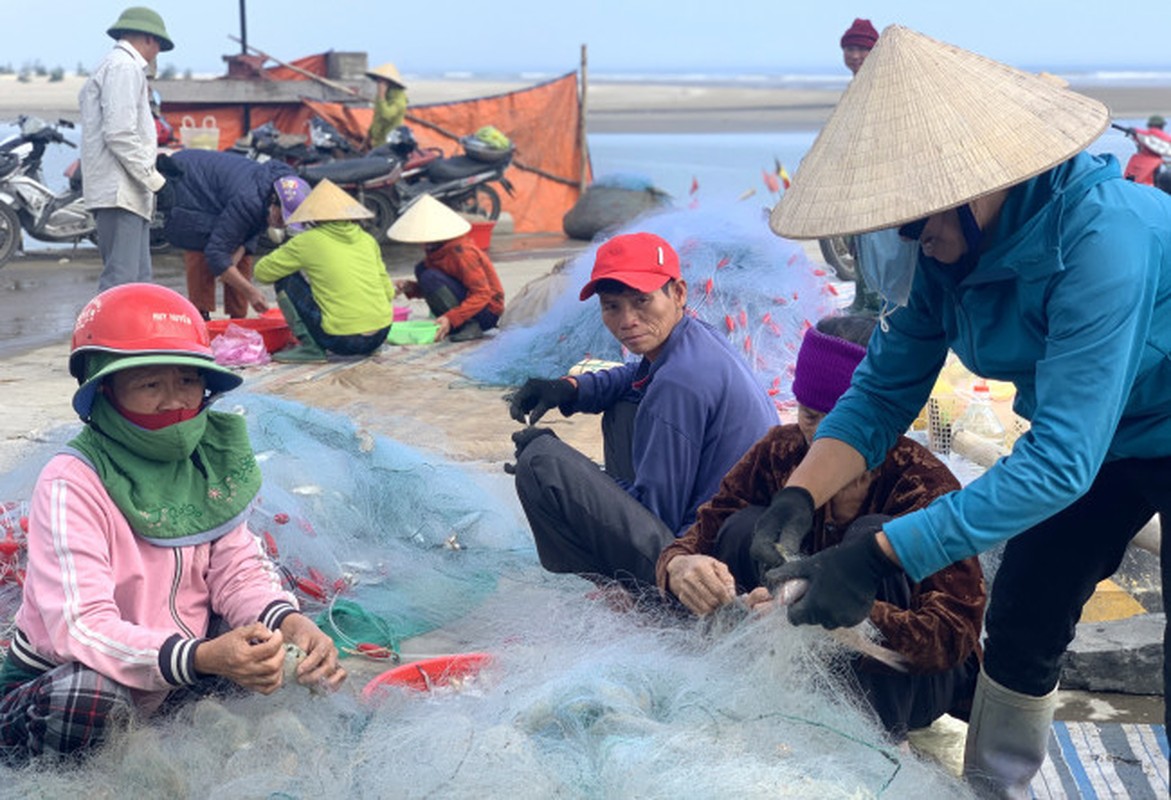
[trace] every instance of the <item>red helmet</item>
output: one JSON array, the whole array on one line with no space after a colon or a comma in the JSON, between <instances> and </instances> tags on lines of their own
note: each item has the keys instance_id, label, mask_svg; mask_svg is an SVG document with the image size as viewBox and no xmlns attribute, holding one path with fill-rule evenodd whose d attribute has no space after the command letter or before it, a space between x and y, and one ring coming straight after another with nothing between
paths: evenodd
<instances>
[{"instance_id":1,"label":"red helmet","mask_svg":"<svg viewBox=\"0 0 1171 800\"><path fill-rule=\"evenodd\" d=\"M111 288L94 297L79 313L72 336L69 367L71 375L81 381L85 378L85 353L102 352L121 354L184 354L214 361L206 326L200 314L191 302L175 291L157 284L131 283Z\"/></svg>"},{"instance_id":2,"label":"red helmet","mask_svg":"<svg viewBox=\"0 0 1171 800\"><path fill-rule=\"evenodd\" d=\"M73 405L83 420L88 418L98 383L111 372L136 366L174 364L198 367L205 376L208 390L214 395L239 386L243 379L234 372L216 364L205 323L193 304L175 291L157 284L131 283L110 288L93 298L80 312L72 336L69 369L80 385L74 396ZM86 356L92 353L107 353L126 357L104 367L96 374L87 376Z\"/></svg>"}]
</instances>

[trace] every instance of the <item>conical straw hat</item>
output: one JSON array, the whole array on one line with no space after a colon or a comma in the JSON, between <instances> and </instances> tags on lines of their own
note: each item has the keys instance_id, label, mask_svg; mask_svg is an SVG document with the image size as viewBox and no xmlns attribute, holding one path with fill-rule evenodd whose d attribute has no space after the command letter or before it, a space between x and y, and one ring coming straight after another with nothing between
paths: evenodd
<instances>
[{"instance_id":1,"label":"conical straw hat","mask_svg":"<svg viewBox=\"0 0 1171 800\"><path fill-rule=\"evenodd\" d=\"M430 195L422 195L407 211L392 224L387 233L388 238L401 242L418 243L428 243L451 240L462 236L471 230L471 224L457 213Z\"/></svg>"},{"instance_id":2,"label":"conical straw hat","mask_svg":"<svg viewBox=\"0 0 1171 800\"><path fill-rule=\"evenodd\" d=\"M930 38L894 24L885 29L798 168L791 185L772 212L770 224L776 234L795 239L827 237L889 228L919 219L1026 180L1053 167L1087 147L1109 124L1109 110L1097 101L1071 91L1046 78L1030 74Z\"/></svg>"},{"instance_id":3,"label":"conical straw hat","mask_svg":"<svg viewBox=\"0 0 1171 800\"><path fill-rule=\"evenodd\" d=\"M364 73L369 77L373 79L379 79L388 81L400 87L405 88L401 75L395 64L388 62Z\"/></svg>"},{"instance_id":4,"label":"conical straw hat","mask_svg":"<svg viewBox=\"0 0 1171 800\"><path fill-rule=\"evenodd\" d=\"M286 220L286 224L348 220L359 220L373 218L374 214L354 198L327 179L322 179Z\"/></svg>"}]
</instances>

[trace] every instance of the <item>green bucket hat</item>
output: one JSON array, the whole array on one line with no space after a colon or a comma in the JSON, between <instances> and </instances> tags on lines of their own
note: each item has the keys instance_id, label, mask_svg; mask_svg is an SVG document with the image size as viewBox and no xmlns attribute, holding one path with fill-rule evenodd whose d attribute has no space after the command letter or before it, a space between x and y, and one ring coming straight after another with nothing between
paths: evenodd
<instances>
[{"instance_id":1,"label":"green bucket hat","mask_svg":"<svg viewBox=\"0 0 1171 800\"><path fill-rule=\"evenodd\" d=\"M191 355L168 353L139 354L128 356L120 354L99 352L88 354L86 367L86 377L74 394L71 405L83 421L88 421L98 388L105 378L116 372L142 366L187 366L199 368L204 377L209 399L236 388L242 384L243 378L231 370L218 364L213 360Z\"/></svg>"},{"instance_id":2,"label":"green bucket hat","mask_svg":"<svg viewBox=\"0 0 1171 800\"><path fill-rule=\"evenodd\" d=\"M162 52L173 50L174 45L165 28L164 22L158 13L148 7L130 7L123 11L118 20L107 30L107 34L116 40L125 32L132 32L148 34L157 38L160 42Z\"/></svg>"}]
</instances>

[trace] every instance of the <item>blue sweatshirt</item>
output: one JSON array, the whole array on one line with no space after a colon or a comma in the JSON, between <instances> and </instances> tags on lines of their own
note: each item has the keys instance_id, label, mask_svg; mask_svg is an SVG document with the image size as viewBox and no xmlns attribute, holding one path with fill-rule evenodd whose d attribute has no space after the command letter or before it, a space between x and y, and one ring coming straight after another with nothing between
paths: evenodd
<instances>
[{"instance_id":1,"label":"blue sweatshirt","mask_svg":"<svg viewBox=\"0 0 1171 800\"><path fill-rule=\"evenodd\" d=\"M1011 189L977 264L965 277L958 268L920 257L908 306L889 317L890 331L877 330L849 389L819 427L816 437L842 440L857 449L871 467L877 464L926 402L949 348L977 375L1016 384L1014 409L1032 425L1008 455L965 489L939 498L927 508L891 521L883 529L909 575L916 581L962 558L980 553L1065 509L1089 489L1104 461L1123 458L1159 458L1171 455L1171 226L1171 196L1124 180L1114 158L1081 154Z\"/></svg>"},{"instance_id":2,"label":"blue sweatshirt","mask_svg":"<svg viewBox=\"0 0 1171 800\"><path fill-rule=\"evenodd\" d=\"M773 404L744 361L716 331L703 322L685 315L672 331L654 363L644 358L638 363L577 376L579 391L573 412L600 413L624 399L637 402L632 448L635 483L622 487L680 537L694 523L698 506L714 495L724 475L779 420Z\"/></svg>"}]
</instances>

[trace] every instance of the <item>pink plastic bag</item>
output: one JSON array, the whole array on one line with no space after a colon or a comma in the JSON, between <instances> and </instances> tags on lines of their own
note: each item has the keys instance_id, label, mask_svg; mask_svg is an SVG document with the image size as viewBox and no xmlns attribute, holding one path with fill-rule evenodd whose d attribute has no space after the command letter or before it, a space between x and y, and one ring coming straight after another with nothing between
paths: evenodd
<instances>
[{"instance_id":1,"label":"pink plastic bag","mask_svg":"<svg viewBox=\"0 0 1171 800\"><path fill-rule=\"evenodd\" d=\"M234 324L229 324L223 333L210 342L215 361L222 366L247 366L268 364L271 360L260 332Z\"/></svg>"}]
</instances>

